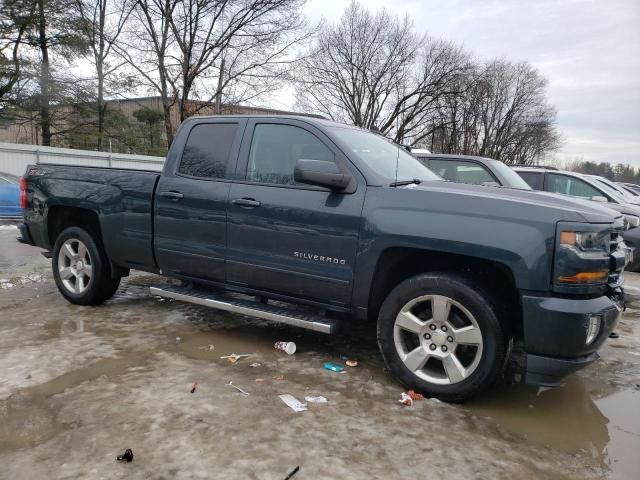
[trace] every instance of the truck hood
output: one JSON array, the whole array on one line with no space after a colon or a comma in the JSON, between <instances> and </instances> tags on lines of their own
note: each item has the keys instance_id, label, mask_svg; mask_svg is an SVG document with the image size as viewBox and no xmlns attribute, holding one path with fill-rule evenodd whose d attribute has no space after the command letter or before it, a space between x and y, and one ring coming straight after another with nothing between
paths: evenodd
<instances>
[{"instance_id":1,"label":"truck hood","mask_svg":"<svg viewBox=\"0 0 640 480\"><path fill-rule=\"evenodd\" d=\"M621 216L619 212L595 202L548 192L544 192L532 190L525 190L437 181L427 181L417 185L413 184L394 188L446 193L468 197L469 202L476 200L488 200L492 203L499 201L513 203L515 217L522 206L523 216L528 208L535 207L549 210L549 213L554 212L555 221L574 221L592 223L611 223L616 219Z\"/></svg>"}]
</instances>

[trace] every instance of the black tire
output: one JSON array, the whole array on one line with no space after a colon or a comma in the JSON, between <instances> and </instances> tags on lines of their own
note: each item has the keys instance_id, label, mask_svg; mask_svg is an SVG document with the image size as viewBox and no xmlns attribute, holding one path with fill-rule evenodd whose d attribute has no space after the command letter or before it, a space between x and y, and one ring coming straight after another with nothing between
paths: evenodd
<instances>
[{"instance_id":1,"label":"black tire","mask_svg":"<svg viewBox=\"0 0 640 480\"><path fill-rule=\"evenodd\" d=\"M430 273L416 276L403 281L390 292L384 301L379 313L377 324L377 332L378 344L385 362L392 374L407 388L421 393L428 397L433 397L450 402L460 402L475 396L493 384L501 373L506 353L507 341L491 303L490 296L473 287L464 278L444 273ZM437 295L437 298L448 297L446 305L454 305L449 312L451 321L467 318L464 312L454 304L459 304L471 314L479 329L481 336L481 350L476 346L449 344L448 355L442 351L451 337L443 338L442 326L432 332L428 330L418 330L425 333L407 332L411 341L413 334L418 343L415 348L422 348L427 354L427 364L416 369L417 373L408 368L401 357L408 358L407 352L413 353L412 346L406 346L405 331L401 329L398 335L400 348L406 348L406 351L398 351L394 338L394 330L397 317L403 308L413 300L428 295ZM467 370L469 375L448 384L442 384L427 380L420 375L432 378L439 374L437 370L441 364L443 378L448 376L444 363L438 358L431 359L429 355L436 353L457 357L461 347L462 354L469 353L474 359ZM435 323L435 314L431 313L435 307L430 299L416 303L419 320L428 319L424 322ZM434 347L428 342L435 342L435 333L439 342L444 342L444 347L439 344ZM461 330L452 329L453 333ZM421 328L433 327L429 325ZM422 306L426 302L427 307Z\"/></svg>"},{"instance_id":2,"label":"black tire","mask_svg":"<svg viewBox=\"0 0 640 480\"><path fill-rule=\"evenodd\" d=\"M52 251L52 266L54 278L59 291L70 303L81 305L100 305L113 296L119 287L120 277L112 278L109 266L109 261L100 242L93 237L90 233L79 227L69 227L61 232L57 238ZM88 255L89 263L91 270L91 274L83 290L78 292L71 291L65 284L59 268L60 254L61 250L67 241L75 242L81 242L86 248ZM78 278L73 278L76 283Z\"/></svg>"}]
</instances>

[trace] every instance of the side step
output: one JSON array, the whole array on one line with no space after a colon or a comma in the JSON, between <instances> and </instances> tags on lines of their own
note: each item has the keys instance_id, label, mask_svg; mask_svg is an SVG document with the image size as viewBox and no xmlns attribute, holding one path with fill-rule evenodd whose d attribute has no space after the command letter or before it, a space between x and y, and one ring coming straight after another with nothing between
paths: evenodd
<instances>
[{"instance_id":1,"label":"side step","mask_svg":"<svg viewBox=\"0 0 640 480\"><path fill-rule=\"evenodd\" d=\"M150 287L150 294L182 301L216 309L259 318L329 334L335 332L335 324L322 316L300 312L287 308L255 302L248 300L233 298L228 295L209 292L204 292L183 287L168 285L164 285L160 287L154 286Z\"/></svg>"}]
</instances>

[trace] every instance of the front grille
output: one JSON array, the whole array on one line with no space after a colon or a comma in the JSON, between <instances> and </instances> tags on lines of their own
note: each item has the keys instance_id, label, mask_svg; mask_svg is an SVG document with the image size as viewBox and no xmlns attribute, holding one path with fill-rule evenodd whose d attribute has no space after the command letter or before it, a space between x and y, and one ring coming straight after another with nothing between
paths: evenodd
<instances>
[{"instance_id":1,"label":"front grille","mask_svg":"<svg viewBox=\"0 0 640 480\"><path fill-rule=\"evenodd\" d=\"M618 248L618 247L623 240L623 231L613 230L610 235L610 252L615 252Z\"/></svg>"},{"instance_id":2,"label":"front grille","mask_svg":"<svg viewBox=\"0 0 640 480\"><path fill-rule=\"evenodd\" d=\"M627 258L627 248L624 242L622 229L613 229L610 234L610 271L608 281L609 286L616 288L623 283L623 272L626 265L625 259Z\"/></svg>"}]
</instances>

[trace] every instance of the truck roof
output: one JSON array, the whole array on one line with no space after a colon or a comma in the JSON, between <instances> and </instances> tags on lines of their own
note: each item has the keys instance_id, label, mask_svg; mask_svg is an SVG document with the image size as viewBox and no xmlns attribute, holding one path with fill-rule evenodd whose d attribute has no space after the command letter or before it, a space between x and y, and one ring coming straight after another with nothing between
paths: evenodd
<instances>
[{"instance_id":1,"label":"truck roof","mask_svg":"<svg viewBox=\"0 0 640 480\"><path fill-rule=\"evenodd\" d=\"M331 120L300 115L284 115L266 114L264 115L206 115L190 117L189 120L195 121L205 119L235 118L254 119L286 119L302 121L314 125L322 127L336 127L356 129L363 129L359 127Z\"/></svg>"}]
</instances>

